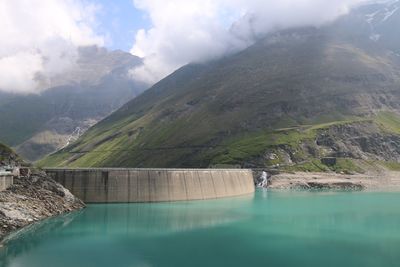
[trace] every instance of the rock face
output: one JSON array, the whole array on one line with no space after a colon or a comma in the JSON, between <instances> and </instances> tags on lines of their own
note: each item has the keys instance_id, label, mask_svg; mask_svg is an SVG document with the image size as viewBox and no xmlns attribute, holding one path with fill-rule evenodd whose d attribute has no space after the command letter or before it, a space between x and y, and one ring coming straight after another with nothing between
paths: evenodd
<instances>
[{"instance_id":1,"label":"rock face","mask_svg":"<svg viewBox=\"0 0 400 267\"><path fill-rule=\"evenodd\" d=\"M387 133L382 132L378 125L370 123L357 123L359 124L343 125L338 125L327 129L320 132L316 141L317 145L330 150L332 156L357 158L360 159L368 159L392 161L396 161L400 160L400 136L395 134Z\"/></svg>"},{"instance_id":2,"label":"rock face","mask_svg":"<svg viewBox=\"0 0 400 267\"><path fill-rule=\"evenodd\" d=\"M278 144L269 146L261 155L251 158L247 160L248 167L259 166L267 167L272 165L287 166L301 163L311 159L321 159L321 163L327 166L335 166L337 163L337 159L343 158L358 159L373 161L379 161L396 162L400 161L400 137L399 133L388 131L379 122L365 121L359 122L345 123L321 128L310 134L304 138L299 138L295 145Z\"/></svg>"},{"instance_id":3,"label":"rock face","mask_svg":"<svg viewBox=\"0 0 400 267\"><path fill-rule=\"evenodd\" d=\"M377 177L369 175L341 175L333 173L296 173L292 174L282 173L271 177L268 188L282 190L329 190L352 191L357 191L369 188L379 188L376 184L379 180Z\"/></svg>"},{"instance_id":4,"label":"rock face","mask_svg":"<svg viewBox=\"0 0 400 267\"><path fill-rule=\"evenodd\" d=\"M50 217L84 208L84 203L73 195L66 189L51 179L43 172L34 170L30 177L22 177L14 179L14 185L5 191L0 192L0 240L7 234L37 221Z\"/></svg>"}]
</instances>

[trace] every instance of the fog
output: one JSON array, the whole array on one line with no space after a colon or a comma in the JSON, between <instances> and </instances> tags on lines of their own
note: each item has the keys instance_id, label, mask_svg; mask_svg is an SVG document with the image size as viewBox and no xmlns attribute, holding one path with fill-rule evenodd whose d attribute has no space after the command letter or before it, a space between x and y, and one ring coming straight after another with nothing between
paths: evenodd
<instances>
[{"instance_id":1,"label":"fog","mask_svg":"<svg viewBox=\"0 0 400 267\"><path fill-rule=\"evenodd\" d=\"M273 30L299 26L319 26L329 22L346 13L355 5L364 0L156 0L132 0L132 4L144 14L151 25L138 31L132 43L131 53L144 58L144 65L131 70L130 74L133 79L149 84L153 84L183 65L193 62L202 62L244 49L253 43L258 38ZM105 37L97 33L96 28L98 24L96 15L101 7L96 0L14 0L10 1L0 1L0 28L0 91L19 93L39 93L51 86L51 78L74 68L78 55L78 46L93 45L104 46Z\"/></svg>"},{"instance_id":2,"label":"fog","mask_svg":"<svg viewBox=\"0 0 400 267\"><path fill-rule=\"evenodd\" d=\"M131 71L132 77L151 84L161 79L176 69L190 62L203 62L248 47L259 37L273 30L299 26L319 26L329 22L346 13L355 5L363 0L189 0L134 0L135 7L146 13L152 24L150 29L143 29L138 32L133 46L131 50L132 54L145 58L144 65Z\"/></svg>"},{"instance_id":3,"label":"fog","mask_svg":"<svg viewBox=\"0 0 400 267\"><path fill-rule=\"evenodd\" d=\"M80 1L68 0L13 0L11 1L0 1L0 75L0 91L19 93L37 93L46 88L51 77L73 67L78 56L77 47L85 45L104 45L102 36L97 36L93 30L95 19L96 6L92 4L86 4Z\"/></svg>"}]
</instances>

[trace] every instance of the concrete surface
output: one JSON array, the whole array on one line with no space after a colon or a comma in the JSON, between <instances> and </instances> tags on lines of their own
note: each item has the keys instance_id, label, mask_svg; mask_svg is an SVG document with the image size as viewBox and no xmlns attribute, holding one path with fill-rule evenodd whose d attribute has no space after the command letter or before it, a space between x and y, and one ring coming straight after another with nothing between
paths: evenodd
<instances>
[{"instance_id":1,"label":"concrete surface","mask_svg":"<svg viewBox=\"0 0 400 267\"><path fill-rule=\"evenodd\" d=\"M9 187L13 184L13 177L12 173L5 173L1 172L0 175L0 191L6 190Z\"/></svg>"},{"instance_id":2,"label":"concrete surface","mask_svg":"<svg viewBox=\"0 0 400 267\"><path fill-rule=\"evenodd\" d=\"M251 170L237 169L45 169L46 172L55 180L64 186L86 203L113 203L136 202L160 202L194 200L212 199L219 198L239 196L253 193L255 189Z\"/></svg>"}]
</instances>

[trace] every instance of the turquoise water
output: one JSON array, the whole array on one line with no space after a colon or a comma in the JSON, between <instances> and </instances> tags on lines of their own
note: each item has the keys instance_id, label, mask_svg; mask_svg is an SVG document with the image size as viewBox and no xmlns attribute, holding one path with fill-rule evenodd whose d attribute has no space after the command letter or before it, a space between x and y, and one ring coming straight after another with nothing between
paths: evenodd
<instances>
[{"instance_id":1,"label":"turquoise water","mask_svg":"<svg viewBox=\"0 0 400 267\"><path fill-rule=\"evenodd\" d=\"M371 193L359 192L355 193L291 192L257 192L256 196L249 197L200 202L152 204L128 204L90 205L86 210L68 215L48 220L20 232L9 240L6 246L0 249L0 266L15 267L92 267L209 266L319 266L351 267L360 266L400 266L400 193Z\"/></svg>"}]
</instances>

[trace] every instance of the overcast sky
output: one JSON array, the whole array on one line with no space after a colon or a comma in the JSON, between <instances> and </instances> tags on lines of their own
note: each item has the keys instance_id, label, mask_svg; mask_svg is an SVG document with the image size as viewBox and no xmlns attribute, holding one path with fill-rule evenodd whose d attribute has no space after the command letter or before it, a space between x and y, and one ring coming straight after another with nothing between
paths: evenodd
<instances>
[{"instance_id":1,"label":"overcast sky","mask_svg":"<svg viewBox=\"0 0 400 267\"><path fill-rule=\"evenodd\" d=\"M237 51L250 45L257 36L277 28L285 28L294 26L319 25L326 23L349 11L349 7L363 0L113 0L0 0L0 7L0 69L0 90L19 93L38 92L39 88L37 77L41 75L50 77L72 68L77 56L77 47L88 45L106 46L110 49L121 49L144 58L145 65L130 72L131 77L151 84L159 80L184 64L204 61L220 56L228 52Z\"/></svg>"}]
</instances>

